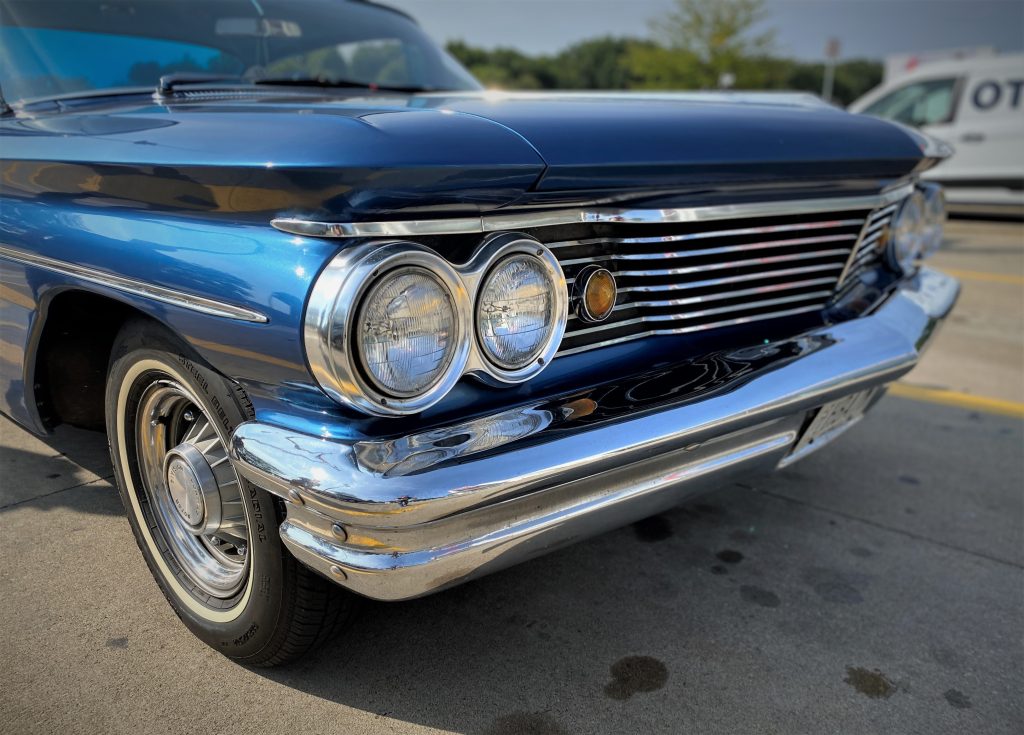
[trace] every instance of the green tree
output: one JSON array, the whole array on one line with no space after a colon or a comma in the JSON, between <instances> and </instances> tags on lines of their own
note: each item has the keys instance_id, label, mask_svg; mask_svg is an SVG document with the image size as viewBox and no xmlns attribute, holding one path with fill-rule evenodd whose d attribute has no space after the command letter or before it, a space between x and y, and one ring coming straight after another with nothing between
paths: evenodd
<instances>
[{"instance_id":1,"label":"green tree","mask_svg":"<svg viewBox=\"0 0 1024 735\"><path fill-rule=\"evenodd\" d=\"M626 38L602 37L574 44L556 55L552 61L558 87L562 89L629 89L637 86L640 80L635 78L630 60L635 53L657 49L657 45L652 42Z\"/></svg>"},{"instance_id":2,"label":"green tree","mask_svg":"<svg viewBox=\"0 0 1024 735\"><path fill-rule=\"evenodd\" d=\"M697 86L705 88L716 88L728 73L735 77L735 86L743 86L744 77L757 74L754 59L770 54L774 41L774 31L755 32L756 28L765 18L763 0L676 0L676 7L664 17L652 20L651 25L655 38L670 50L685 52L696 62Z\"/></svg>"}]
</instances>

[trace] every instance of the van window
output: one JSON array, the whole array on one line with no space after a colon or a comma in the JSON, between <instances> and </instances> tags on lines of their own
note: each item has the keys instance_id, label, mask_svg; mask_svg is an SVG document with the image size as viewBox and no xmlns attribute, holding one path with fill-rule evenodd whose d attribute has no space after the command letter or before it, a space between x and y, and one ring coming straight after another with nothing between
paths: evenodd
<instances>
[{"instance_id":1,"label":"van window","mask_svg":"<svg viewBox=\"0 0 1024 735\"><path fill-rule=\"evenodd\" d=\"M886 95L865 109L864 113L916 126L934 125L952 121L953 117L957 79L952 78L923 81L907 84Z\"/></svg>"}]
</instances>

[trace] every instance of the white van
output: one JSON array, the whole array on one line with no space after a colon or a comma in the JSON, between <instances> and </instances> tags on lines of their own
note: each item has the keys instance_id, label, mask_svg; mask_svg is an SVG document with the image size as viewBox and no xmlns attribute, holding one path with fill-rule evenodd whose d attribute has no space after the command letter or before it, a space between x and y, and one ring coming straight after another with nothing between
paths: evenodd
<instances>
[{"instance_id":1,"label":"white van","mask_svg":"<svg viewBox=\"0 0 1024 735\"><path fill-rule=\"evenodd\" d=\"M914 126L952 145L956 152L953 157L923 176L945 184L947 200L952 211L1024 215L1024 53L926 63L899 77L885 82L853 103L848 109Z\"/></svg>"}]
</instances>

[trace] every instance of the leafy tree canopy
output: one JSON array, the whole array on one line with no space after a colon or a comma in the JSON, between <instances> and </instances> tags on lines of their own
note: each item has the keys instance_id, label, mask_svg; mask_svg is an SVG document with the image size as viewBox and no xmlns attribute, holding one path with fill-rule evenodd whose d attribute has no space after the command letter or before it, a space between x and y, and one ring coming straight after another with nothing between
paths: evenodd
<instances>
[{"instance_id":1,"label":"leafy tree canopy","mask_svg":"<svg viewBox=\"0 0 1024 735\"><path fill-rule=\"evenodd\" d=\"M581 90L593 89L618 90L634 89L697 90L731 86L737 89L791 90L821 93L824 64L798 61L777 56L774 52L774 31L764 28L763 0L677 0L673 11L651 21L652 39L602 37L583 41L552 55L529 56L511 48L483 49L459 41L448 44L449 51L487 86L513 90L558 89ZM837 65L833 96L836 103L847 104L881 82L882 64L867 60L849 60Z\"/></svg>"}]
</instances>

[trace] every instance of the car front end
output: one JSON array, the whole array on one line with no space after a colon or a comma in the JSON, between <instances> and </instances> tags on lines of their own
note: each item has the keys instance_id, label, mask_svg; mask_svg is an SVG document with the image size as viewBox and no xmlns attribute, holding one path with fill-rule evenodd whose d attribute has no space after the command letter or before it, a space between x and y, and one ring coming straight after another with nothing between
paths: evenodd
<instances>
[{"instance_id":1,"label":"car front end","mask_svg":"<svg viewBox=\"0 0 1024 735\"><path fill-rule=\"evenodd\" d=\"M185 626L216 650L248 665L277 665L310 651L347 617L357 596L396 601L428 594L658 512L700 492L798 461L855 425L892 383L911 370L958 298L958 282L922 264L942 241L943 191L921 178L951 151L913 130L835 109L806 94L514 93L487 92L405 15L372 2L312 0L0 0L5 67L0 115L0 260L3 264L0 411L40 435L63 423L105 431L129 525L156 581Z\"/></svg>"},{"instance_id":2,"label":"car front end","mask_svg":"<svg viewBox=\"0 0 1024 735\"><path fill-rule=\"evenodd\" d=\"M394 600L423 595L644 517L743 476L789 464L826 444L862 417L890 384L912 369L959 294L956 280L919 264L941 241L942 193L932 185L901 184L875 195L683 208L548 210L469 219L346 223L288 218L274 222L282 230L350 242L321 274L306 309L305 346L312 371L325 391L350 410L396 420L438 405L461 380L477 381L491 393L526 383L560 360L633 366L629 373L605 366L574 389L556 390L540 399L510 401L462 417L392 434L344 438L346 427L327 418L314 429L249 422L234 431L230 453L240 473L286 501L288 513L281 536L298 559L342 585L371 598ZM418 232L430 237L477 238L481 244L464 263L451 262L414 238ZM494 338L522 346L512 364L497 361ZM611 309L594 314L603 287L613 289ZM394 385L433 370L406 393ZM511 293L494 295L491 282L509 280ZM608 283L595 285L594 273L607 274Z\"/></svg>"}]
</instances>

